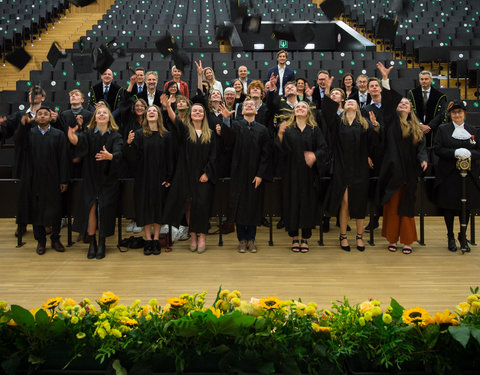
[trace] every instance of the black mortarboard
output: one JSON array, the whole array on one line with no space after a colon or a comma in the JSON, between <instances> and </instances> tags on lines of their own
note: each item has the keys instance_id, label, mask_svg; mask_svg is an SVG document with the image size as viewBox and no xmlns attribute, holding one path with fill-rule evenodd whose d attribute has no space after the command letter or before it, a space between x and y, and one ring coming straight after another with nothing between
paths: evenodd
<instances>
[{"instance_id":1,"label":"black mortarboard","mask_svg":"<svg viewBox=\"0 0 480 375\"><path fill-rule=\"evenodd\" d=\"M296 41L296 39L293 30L290 25L284 24L280 24L282 25L274 25L274 28L272 34L272 39L291 41Z\"/></svg>"},{"instance_id":2,"label":"black mortarboard","mask_svg":"<svg viewBox=\"0 0 480 375\"><path fill-rule=\"evenodd\" d=\"M175 43L175 41L171 34L167 31L166 35L155 41L155 46L159 52L163 54L165 56L167 56L171 54L173 50L177 49L177 47Z\"/></svg>"},{"instance_id":3,"label":"black mortarboard","mask_svg":"<svg viewBox=\"0 0 480 375\"><path fill-rule=\"evenodd\" d=\"M320 6L323 12L328 19L331 20L335 19L335 18L340 16L344 11L344 4L342 0L325 0Z\"/></svg>"},{"instance_id":4,"label":"black mortarboard","mask_svg":"<svg viewBox=\"0 0 480 375\"><path fill-rule=\"evenodd\" d=\"M53 42L47 55L47 59L53 67L55 67L59 59L65 57L66 55L64 52L59 49L59 46L61 49L61 47L57 42Z\"/></svg>"},{"instance_id":5,"label":"black mortarboard","mask_svg":"<svg viewBox=\"0 0 480 375\"><path fill-rule=\"evenodd\" d=\"M68 1L78 7L81 7L86 6L96 1L97 0L70 0Z\"/></svg>"},{"instance_id":6,"label":"black mortarboard","mask_svg":"<svg viewBox=\"0 0 480 375\"><path fill-rule=\"evenodd\" d=\"M94 66L98 73L102 74L113 64L114 60L114 59L112 55L107 46L103 45L101 45L101 46L93 50L93 54Z\"/></svg>"},{"instance_id":7,"label":"black mortarboard","mask_svg":"<svg viewBox=\"0 0 480 375\"><path fill-rule=\"evenodd\" d=\"M247 16L243 17L242 22L242 32L251 32L256 33L260 32L262 16L252 15L254 16Z\"/></svg>"},{"instance_id":8,"label":"black mortarboard","mask_svg":"<svg viewBox=\"0 0 480 375\"><path fill-rule=\"evenodd\" d=\"M16 67L17 69L22 70L27 64L31 59L31 55L26 52L24 48L20 48L6 55L5 59L10 63Z\"/></svg>"},{"instance_id":9,"label":"black mortarboard","mask_svg":"<svg viewBox=\"0 0 480 375\"><path fill-rule=\"evenodd\" d=\"M186 66L190 65L190 60L187 54L182 50L176 50L176 49L172 51L172 58L177 69L181 70L183 72Z\"/></svg>"},{"instance_id":10,"label":"black mortarboard","mask_svg":"<svg viewBox=\"0 0 480 375\"><path fill-rule=\"evenodd\" d=\"M78 74L83 74L92 72L93 68L93 64L91 55L87 54L79 54L75 55L72 55L72 59L73 67L74 71Z\"/></svg>"},{"instance_id":11,"label":"black mortarboard","mask_svg":"<svg viewBox=\"0 0 480 375\"><path fill-rule=\"evenodd\" d=\"M230 25L217 25L216 28L216 32L215 37L217 41L223 40L225 41L229 41L231 36L232 36L234 28L232 24L228 24Z\"/></svg>"},{"instance_id":12,"label":"black mortarboard","mask_svg":"<svg viewBox=\"0 0 480 375\"><path fill-rule=\"evenodd\" d=\"M394 41L395 37L398 26L398 22L393 19L382 17L377 19L375 30L375 34L376 38L380 38L385 40Z\"/></svg>"}]
</instances>

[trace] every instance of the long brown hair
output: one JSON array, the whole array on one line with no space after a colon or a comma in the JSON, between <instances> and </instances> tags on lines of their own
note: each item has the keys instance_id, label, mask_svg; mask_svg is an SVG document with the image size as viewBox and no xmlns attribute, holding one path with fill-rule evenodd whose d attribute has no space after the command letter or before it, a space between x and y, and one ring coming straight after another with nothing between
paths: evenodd
<instances>
[{"instance_id":1,"label":"long brown hair","mask_svg":"<svg viewBox=\"0 0 480 375\"><path fill-rule=\"evenodd\" d=\"M203 105L199 104L200 103L196 103L191 106L193 111L193 107L198 106L202 107L204 112L204 116L201 127L202 134L200 138L202 144L211 143L211 134L207 119L207 115L206 110ZM189 140L194 143L197 143L197 136L193 122L191 119L191 110L190 112L190 116L187 117L187 123L189 134Z\"/></svg>"},{"instance_id":2,"label":"long brown hair","mask_svg":"<svg viewBox=\"0 0 480 375\"><path fill-rule=\"evenodd\" d=\"M355 116L355 121L361 124L365 131L367 131L369 127L369 124L367 120L363 117L361 113L360 108L357 102L357 106ZM344 111L341 116L341 120L344 125L350 125L347 118L346 113L346 111ZM354 99L349 99L352 100Z\"/></svg>"},{"instance_id":3,"label":"long brown hair","mask_svg":"<svg viewBox=\"0 0 480 375\"><path fill-rule=\"evenodd\" d=\"M92 131L94 131L97 126L96 118L96 114L98 110L102 108L106 108L108 112L109 118L107 129L111 130L112 131L118 131L119 129L118 125L117 125L113 116L108 106L104 105L99 105L95 110L92 117L90 122L88 125L88 129Z\"/></svg>"},{"instance_id":4,"label":"long brown hair","mask_svg":"<svg viewBox=\"0 0 480 375\"><path fill-rule=\"evenodd\" d=\"M423 137L423 131L420 123L418 119L412 109L405 120L399 115L400 126L403 138L407 138L411 136L413 145L417 145L421 141ZM410 106L411 109L411 103Z\"/></svg>"},{"instance_id":5,"label":"long brown hair","mask_svg":"<svg viewBox=\"0 0 480 375\"><path fill-rule=\"evenodd\" d=\"M145 113L147 112L149 108L155 108L158 114L157 122L157 126L159 134L162 138L167 131L165 127L164 126L162 113L160 109L157 105L152 105L147 107L147 109ZM153 133L149 125L148 120L146 114L145 116L142 123L142 125L143 133L145 137L151 137Z\"/></svg>"},{"instance_id":6,"label":"long brown hair","mask_svg":"<svg viewBox=\"0 0 480 375\"><path fill-rule=\"evenodd\" d=\"M298 104L303 103L307 106L307 112L306 125L307 125L313 128L317 126L317 123L313 114L313 113L312 109L308 103L304 101L301 101L297 103L297 104L293 109L289 110L286 111L288 111L287 115L286 124L287 127L297 127L297 123L295 113L295 109Z\"/></svg>"}]
</instances>

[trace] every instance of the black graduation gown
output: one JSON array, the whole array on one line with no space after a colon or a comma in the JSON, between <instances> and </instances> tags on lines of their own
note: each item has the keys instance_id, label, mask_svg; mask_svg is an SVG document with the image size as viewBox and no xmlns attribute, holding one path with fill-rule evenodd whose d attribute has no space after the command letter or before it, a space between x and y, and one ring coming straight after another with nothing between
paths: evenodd
<instances>
[{"instance_id":1,"label":"black graduation gown","mask_svg":"<svg viewBox=\"0 0 480 375\"><path fill-rule=\"evenodd\" d=\"M174 226L178 227L181 223L189 203L191 203L189 228L190 232L203 233L208 233L210 213L212 205L214 186L216 179L216 163L215 159L216 155L215 142L216 140L212 131L210 143L201 143L201 137L197 137L197 142L194 143L189 140L189 132L187 126L177 118L173 128L173 132L178 144L179 151L176 169L166 205L165 210L165 222ZM204 172L208 177L208 181L204 183L198 181Z\"/></svg>"},{"instance_id":2,"label":"black graduation gown","mask_svg":"<svg viewBox=\"0 0 480 375\"><path fill-rule=\"evenodd\" d=\"M275 144L285 155L286 164L282 181L282 193L283 217L285 224L286 231L294 231L300 229L309 229L315 227L316 216L319 197L318 191L319 187L319 167L325 159L327 154L327 147L322 133L319 127L312 127L307 125L302 132L296 127L288 127L284 133L283 142L280 142L278 135L275 140ZM310 151L315 153L317 161L312 168L307 167L304 156L304 151Z\"/></svg>"},{"instance_id":3,"label":"black graduation gown","mask_svg":"<svg viewBox=\"0 0 480 375\"><path fill-rule=\"evenodd\" d=\"M233 121L230 128L224 124L222 127L222 137L227 143L234 142L232 165L231 169L232 173L229 193L228 216L228 221L243 225L253 225L257 226L262 224L263 216L263 205L265 178L267 173L270 161L272 143L267 130L265 126L254 121L249 128L248 124L246 120L240 121ZM262 183L255 190L255 186L252 182L255 176L262 177Z\"/></svg>"},{"instance_id":4,"label":"black graduation gown","mask_svg":"<svg viewBox=\"0 0 480 375\"><path fill-rule=\"evenodd\" d=\"M455 150L459 148L465 148L470 150L472 159L471 168L466 177L467 209L480 208L480 168L479 164L480 158L479 134L478 129L471 125L465 123L464 127L475 139L460 140L452 138L452 134L455 128L452 122L448 122L438 127L435 137L434 144L434 151L438 158L438 163L435 168L436 178L434 187L435 199L439 207L449 209L461 209L461 202L462 178L456 166Z\"/></svg>"},{"instance_id":5,"label":"black graduation gown","mask_svg":"<svg viewBox=\"0 0 480 375\"><path fill-rule=\"evenodd\" d=\"M121 164L123 141L121 135L116 131L107 131L102 136L99 131L95 132L87 129L84 133L77 133L78 137L78 142L75 152L75 156L83 158L83 163L82 176L83 180L82 187L82 196L79 200L74 222L73 230L77 232L83 233L87 230L89 211L96 200L98 203L98 225L100 237L107 237L113 235L115 231L115 221L118 211L118 203L120 198L119 169ZM99 151L103 149L103 145L113 156L113 160L108 160L96 161L95 156Z\"/></svg>"},{"instance_id":6,"label":"black graduation gown","mask_svg":"<svg viewBox=\"0 0 480 375\"><path fill-rule=\"evenodd\" d=\"M328 125L333 154L333 171L332 178L328 187L325 205L327 212L334 216L338 212L346 188L348 188L348 205L350 217L356 219L363 219L365 216L368 197L370 169L368 163L368 157L372 155L374 148L379 146L380 141L380 137L373 127L370 123L367 132L359 122L355 121L350 125L343 124L340 118L337 114L338 104L328 97L324 97L322 101L322 112Z\"/></svg>"},{"instance_id":7,"label":"black graduation gown","mask_svg":"<svg viewBox=\"0 0 480 375\"><path fill-rule=\"evenodd\" d=\"M411 136L403 139L400 122L396 109L402 98L396 91L383 89L382 96L383 113L384 117L385 125L382 129L384 133L383 137L384 143L384 155L376 190L377 203L382 206L403 186L405 186L405 191L399 203L398 216L413 217L415 213L415 207L417 183L420 172L420 163L428 160L425 144L425 136L417 145L413 145Z\"/></svg>"},{"instance_id":8,"label":"black graduation gown","mask_svg":"<svg viewBox=\"0 0 480 375\"><path fill-rule=\"evenodd\" d=\"M103 100L107 102L112 112L116 109L122 100L123 92L127 90L112 82L111 81L109 89L106 100L104 97L103 90L103 83L101 82L89 88L89 101L88 108L93 111L95 104L101 100Z\"/></svg>"},{"instance_id":9,"label":"black graduation gown","mask_svg":"<svg viewBox=\"0 0 480 375\"><path fill-rule=\"evenodd\" d=\"M24 126L20 125L16 132L15 146L23 155L23 161L17 222L24 224L31 223L35 225L51 226L60 222L62 211L62 200L60 188L60 184L67 184L69 180L67 146L67 141L63 132L52 127L43 136L35 123L31 128L29 124Z\"/></svg>"},{"instance_id":10,"label":"black graduation gown","mask_svg":"<svg viewBox=\"0 0 480 375\"><path fill-rule=\"evenodd\" d=\"M135 165L135 183L134 187L135 207L135 220L138 226L143 226L154 223L161 224L164 217L164 209L166 201L168 189L162 185L163 181L170 183L173 175L173 164L171 150L172 135L168 132L160 136L158 131L154 132L150 137L145 137L143 133L143 129L138 129L135 133L135 137L131 145L124 143L124 154L127 159Z\"/></svg>"}]
</instances>

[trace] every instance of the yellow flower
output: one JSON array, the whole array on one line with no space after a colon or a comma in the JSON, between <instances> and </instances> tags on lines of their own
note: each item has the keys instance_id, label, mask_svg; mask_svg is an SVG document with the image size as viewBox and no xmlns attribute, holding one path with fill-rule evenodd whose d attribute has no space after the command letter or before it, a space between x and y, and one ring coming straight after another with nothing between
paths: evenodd
<instances>
[{"instance_id":1,"label":"yellow flower","mask_svg":"<svg viewBox=\"0 0 480 375\"><path fill-rule=\"evenodd\" d=\"M456 306L456 311L460 316L464 316L469 312L470 308L470 304L466 302L463 302Z\"/></svg>"},{"instance_id":2,"label":"yellow flower","mask_svg":"<svg viewBox=\"0 0 480 375\"><path fill-rule=\"evenodd\" d=\"M33 317L35 318L36 313L40 310L38 307L30 310L29 310Z\"/></svg>"},{"instance_id":3,"label":"yellow flower","mask_svg":"<svg viewBox=\"0 0 480 375\"><path fill-rule=\"evenodd\" d=\"M150 306L152 307L157 305L158 303L157 299L151 299L149 302L149 306Z\"/></svg>"},{"instance_id":4,"label":"yellow flower","mask_svg":"<svg viewBox=\"0 0 480 375\"><path fill-rule=\"evenodd\" d=\"M371 301L372 305L376 306L380 306L381 305L380 301L376 300L373 300Z\"/></svg>"},{"instance_id":5,"label":"yellow flower","mask_svg":"<svg viewBox=\"0 0 480 375\"><path fill-rule=\"evenodd\" d=\"M365 314L366 312L371 310L374 306L373 305L370 301L365 301L360 304L360 312L361 314Z\"/></svg>"},{"instance_id":6,"label":"yellow flower","mask_svg":"<svg viewBox=\"0 0 480 375\"><path fill-rule=\"evenodd\" d=\"M386 310L386 314L387 313L391 314L393 311L393 310L392 306L387 306Z\"/></svg>"},{"instance_id":7,"label":"yellow flower","mask_svg":"<svg viewBox=\"0 0 480 375\"><path fill-rule=\"evenodd\" d=\"M98 302L103 305L105 305L111 308L112 307L113 307L118 303L119 297L117 296L113 293L109 291L104 293L103 293L99 301Z\"/></svg>"},{"instance_id":8,"label":"yellow flower","mask_svg":"<svg viewBox=\"0 0 480 375\"><path fill-rule=\"evenodd\" d=\"M237 290L235 290L230 293L235 294L237 298L241 298L241 293Z\"/></svg>"},{"instance_id":9,"label":"yellow flower","mask_svg":"<svg viewBox=\"0 0 480 375\"><path fill-rule=\"evenodd\" d=\"M381 307L375 306L374 306L371 311L373 316L374 317L375 317L381 314L382 312L380 308Z\"/></svg>"},{"instance_id":10,"label":"yellow flower","mask_svg":"<svg viewBox=\"0 0 480 375\"><path fill-rule=\"evenodd\" d=\"M181 307L187 303L188 301L187 299L183 299L178 297L174 297L167 300L167 302L173 307Z\"/></svg>"},{"instance_id":11,"label":"yellow flower","mask_svg":"<svg viewBox=\"0 0 480 375\"><path fill-rule=\"evenodd\" d=\"M313 302L309 302L307 306L310 306L313 307L316 311L318 307L316 303Z\"/></svg>"},{"instance_id":12,"label":"yellow flower","mask_svg":"<svg viewBox=\"0 0 480 375\"><path fill-rule=\"evenodd\" d=\"M76 335L77 339L82 339L86 337L86 334L83 332L78 332Z\"/></svg>"},{"instance_id":13,"label":"yellow flower","mask_svg":"<svg viewBox=\"0 0 480 375\"><path fill-rule=\"evenodd\" d=\"M235 298L232 298L230 302L231 302L232 306L237 307L239 307L241 303L241 300L237 297L233 297Z\"/></svg>"},{"instance_id":14,"label":"yellow flower","mask_svg":"<svg viewBox=\"0 0 480 375\"><path fill-rule=\"evenodd\" d=\"M404 323L411 325L418 325L424 327L429 324L433 323L432 319L429 315L428 311L420 307L415 307L415 308L403 311L402 319Z\"/></svg>"},{"instance_id":15,"label":"yellow flower","mask_svg":"<svg viewBox=\"0 0 480 375\"><path fill-rule=\"evenodd\" d=\"M226 298L230 292L227 290L222 290L219 294L219 298L222 299Z\"/></svg>"},{"instance_id":16,"label":"yellow flower","mask_svg":"<svg viewBox=\"0 0 480 375\"><path fill-rule=\"evenodd\" d=\"M218 318L220 318L221 312L221 310L211 307L210 306L208 310L212 312L212 314L216 316Z\"/></svg>"},{"instance_id":17,"label":"yellow flower","mask_svg":"<svg viewBox=\"0 0 480 375\"><path fill-rule=\"evenodd\" d=\"M73 316L71 319L71 323L74 324L78 324L79 320L80 319L76 316Z\"/></svg>"},{"instance_id":18,"label":"yellow flower","mask_svg":"<svg viewBox=\"0 0 480 375\"><path fill-rule=\"evenodd\" d=\"M63 303L62 307L65 309L68 307L72 307L76 305L76 303L73 299L69 298L68 299L67 297Z\"/></svg>"},{"instance_id":19,"label":"yellow flower","mask_svg":"<svg viewBox=\"0 0 480 375\"><path fill-rule=\"evenodd\" d=\"M478 297L475 295L471 295L467 298L467 302L470 303L471 303L478 300Z\"/></svg>"},{"instance_id":20,"label":"yellow flower","mask_svg":"<svg viewBox=\"0 0 480 375\"><path fill-rule=\"evenodd\" d=\"M358 320L359 323L361 327L365 326L366 322L364 317L360 317Z\"/></svg>"},{"instance_id":21,"label":"yellow flower","mask_svg":"<svg viewBox=\"0 0 480 375\"><path fill-rule=\"evenodd\" d=\"M309 315L313 316L315 313L315 308L312 306L307 306L305 310L305 314L308 315Z\"/></svg>"},{"instance_id":22,"label":"yellow flower","mask_svg":"<svg viewBox=\"0 0 480 375\"><path fill-rule=\"evenodd\" d=\"M114 336L115 337L120 338L122 337L122 333L117 329L113 329L110 331L110 335Z\"/></svg>"},{"instance_id":23,"label":"yellow flower","mask_svg":"<svg viewBox=\"0 0 480 375\"><path fill-rule=\"evenodd\" d=\"M231 294L230 292L227 296L227 300L230 301L234 298L238 298L236 294L232 292Z\"/></svg>"},{"instance_id":24,"label":"yellow flower","mask_svg":"<svg viewBox=\"0 0 480 375\"><path fill-rule=\"evenodd\" d=\"M7 302L4 301L0 301L0 310L6 310L7 308Z\"/></svg>"},{"instance_id":25,"label":"yellow flower","mask_svg":"<svg viewBox=\"0 0 480 375\"><path fill-rule=\"evenodd\" d=\"M229 307L229 303L227 301L223 300L222 302L221 300L221 307L220 305L221 310L226 311L228 311L230 306Z\"/></svg>"},{"instance_id":26,"label":"yellow flower","mask_svg":"<svg viewBox=\"0 0 480 375\"><path fill-rule=\"evenodd\" d=\"M390 324L392 321L392 316L389 314L385 313L384 315L383 313L382 319L385 324Z\"/></svg>"},{"instance_id":27,"label":"yellow flower","mask_svg":"<svg viewBox=\"0 0 480 375\"><path fill-rule=\"evenodd\" d=\"M150 321L152 318L152 316L151 315L147 315L145 318L146 321Z\"/></svg>"},{"instance_id":28,"label":"yellow flower","mask_svg":"<svg viewBox=\"0 0 480 375\"><path fill-rule=\"evenodd\" d=\"M373 317L373 315L371 311L367 311L364 315L365 322L366 321L371 321Z\"/></svg>"},{"instance_id":29,"label":"yellow flower","mask_svg":"<svg viewBox=\"0 0 480 375\"><path fill-rule=\"evenodd\" d=\"M96 334L102 339L104 339L106 336L107 332L103 328L99 328L96 330Z\"/></svg>"},{"instance_id":30,"label":"yellow flower","mask_svg":"<svg viewBox=\"0 0 480 375\"><path fill-rule=\"evenodd\" d=\"M480 301L475 301L473 302L472 302L470 310L471 313L474 314L480 311Z\"/></svg>"},{"instance_id":31,"label":"yellow flower","mask_svg":"<svg viewBox=\"0 0 480 375\"><path fill-rule=\"evenodd\" d=\"M63 300L63 298L61 297L57 297L49 299L46 302L42 304L42 308L45 310L52 309L56 308Z\"/></svg>"},{"instance_id":32,"label":"yellow flower","mask_svg":"<svg viewBox=\"0 0 480 375\"><path fill-rule=\"evenodd\" d=\"M128 319L121 320L120 323L121 324L131 327L138 326L138 322L137 320L126 318Z\"/></svg>"},{"instance_id":33,"label":"yellow flower","mask_svg":"<svg viewBox=\"0 0 480 375\"><path fill-rule=\"evenodd\" d=\"M312 328L315 332L319 332L320 330L320 326L316 323L312 323Z\"/></svg>"},{"instance_id":34,"label":"yellow flower","mask_svg":"<svg viewBox=\"0 0 480 375\"><path fill-rule=\"evenodd\" d=\"M456 320L456 315L452 313L451 314L449 309L445 309L443 313L439 313L439 312L435 313L433 320L436 324L443 324L458 325L460 324L458 320Z\"/></svg>"},{"instance_id":35,"label":"yellow flower","mask_svg":"<svg viewBox=\"0 0 480 375\"><path fill-rule=\"evenodd\" d=\"M259 303L261 307L266 309L268 310L272 309L276 309L280 307L282 301L275 297L268 297L264 299L260 299Z\"/></svg>"}]
</instances>

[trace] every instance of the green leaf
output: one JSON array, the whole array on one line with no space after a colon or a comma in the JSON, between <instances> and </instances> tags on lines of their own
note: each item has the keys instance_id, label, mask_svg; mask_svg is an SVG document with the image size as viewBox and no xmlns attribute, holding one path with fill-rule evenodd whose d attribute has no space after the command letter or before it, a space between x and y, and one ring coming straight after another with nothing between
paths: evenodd
<instances>
[{"instance_id":1,"label":"green leaf","mask_svg":"<svg viewBox=\"0 0 480 375\"><path fill-rule=\"evenodd\" d=\"M476 328L473 328L473 326L470 330L471 335L476 339L479 344L480 344L480 329Z\"/></svg>"},{"instance_id":2,"label":"green leaf","mask_svg":"<svg viewBox=\"0 0 480 375\"><path fill-rule=\"evenodd\" d=\"M217 346L211 349L211 352L217 354L222 354L226 352L230 351L230 349L227 345L223 344L218 346Z\"/></svg>"},{"instance_id":3,"label":"green leaf","mask_svg":"<svg viewBox=\"0 0 480 375\"><path fill-rule=\"evenodd\" d=\"M448 330L453 338L457 341L465 348L468 343L470 336L470 329L466 326L449 326Z\"/></svg>"},{"instance_id":4,"label":"green leaf","mask_svg":"<svg viewBox=\"0 0 480 375\"><path fill-rule=\"evenodd\" d=\"M262 318L257 318L255 322L255 329L258 331L262 330L266 324L266 319Z\"/></svg>"},{"instance_id":5,"label":"green leaf","mask_svg":"<svg viewBox=\"0 0 480 375\"><path fill-rule=\"evenodd\" d=\"M28 358L28 362L32 364L41 364L45 362L46 361L42 358L33 354L30 354Z\"/></svg>"},{"instance_id":6,"label":"green leaf","mask_svg":"<svg viewBox=\"0 0 480 375\"><path fill-rule=\"evenodd\" d=\"M434 325L428 325L425 330L425 336L427 345L429 349L433 349L435 346L439 338L440 330L440 326L436 324Z\"/></svg>"},{"instance_id":7,"label":"green leaf","mask_svg":"<svg viewBox=\"0 0 480 375\"><path fill-rule=\"evenodd\" d=\"M39 326L48 326L50 323L50 319L45 310L41 309L37 311L35 315L35 320Z\"/></svg>"},{"instance_id":8,"label":"green leaf","mask_svg":"<svg viewBox=\"0 0 480 375\"><path fill-rule=\"evenodd\" d=\"M35 326L35 323L34 318L30 312L22 307L17 305L12 305L11 308L12 318L19 326L28 330L33 330Z\"/></svg>"},{"instance_id":9,"label":"green leaf","mask_svg":"<svg viewBox=\"0 0 480 375\"><path fill-rule=\"evenodd\" d=\"M404 309L404 307L399 304L394 298L391 298L390 306L391 306L393 310L391 316L396 320L397 320L401 319Z\"/></svg>"},{"instance_id":10,"label":"green leaf","mask_svg":"<svg viewBox=\"0 0 480 375\"><path fill-rule=\"evenodd\" d=\"M115 359L112 364L112 366L115 371L116 375L127 375L127 370L121 365L120 360L116 359Z\"/></svg>"}]
</instances>

